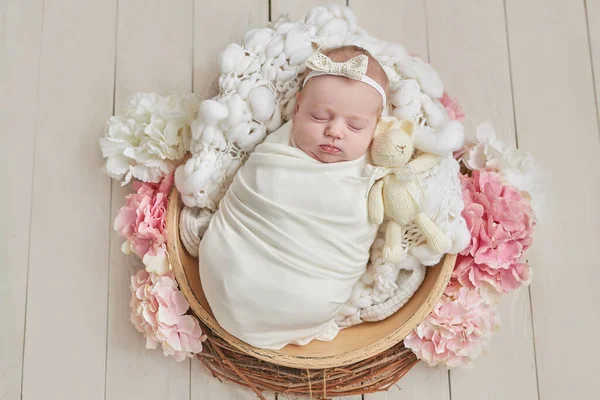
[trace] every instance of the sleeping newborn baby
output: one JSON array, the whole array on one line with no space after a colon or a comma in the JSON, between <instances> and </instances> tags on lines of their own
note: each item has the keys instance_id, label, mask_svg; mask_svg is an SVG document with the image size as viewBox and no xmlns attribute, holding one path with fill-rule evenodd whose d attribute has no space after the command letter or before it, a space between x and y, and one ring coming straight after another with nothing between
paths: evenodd
<instances>
[{"instance_id":1,"label":"sleeping newborn baby","mask_svg":"<svg viewBox=\"0 0 600 400\"><path fill-rule=\"evenodd\" d=\"M307 61L307 72L297 102L293 119L271 134L258 146L238 172L212 219L200 245L199 262L202 287L216 319L225 330L254 347L279 349L288 344L304 345L313 340L332 340L340 330L334 320L335 315L350 297L353 287L365 271L378 226L369 223L366 195L370 179L365 173L369 148L381 113L386 104L386 94L389 84L383 67L365 50L352 45L313 54Z\"/></svg>"}]
</instances>

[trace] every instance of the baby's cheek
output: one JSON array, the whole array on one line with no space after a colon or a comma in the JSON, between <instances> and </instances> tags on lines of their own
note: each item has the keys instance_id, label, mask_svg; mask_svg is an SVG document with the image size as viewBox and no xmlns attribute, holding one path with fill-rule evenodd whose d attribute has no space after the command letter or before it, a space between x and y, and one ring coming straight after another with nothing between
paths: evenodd
<instances>
[{"instance_id":1,"label":"baby's cheek","mask_svg":"<svg viewBox=\"0 0 600 400\"><path fill-rule=\"evenodd\" d=\"M366 135L362 137L361 138L360 149L363 153L367 151L372 142L372 137Z\"/></svg>"},{"instance_id":2,"label":"baby's cheek","mask_svg":"<svg viewBox=\"0 0 600 400\"><path fill-rule=\"evenodd\" d=\"M313 125L314 124L306 124L304 127L302 134L303 138L306 143L312 143L316 141L319 135L318 127Z\"/></svg>"},{"instance_id":3,"label":"baby's cheek","mask_svg":"<svg viewBox=\"0 0 600 400\"><path fill-rule=\"evenodd\" d=\"M297 144L302 148L306 148L310 146L315 140L313 130L306 124L301 124L295 132L294 139Z\"/></svg>"}]
</instances>

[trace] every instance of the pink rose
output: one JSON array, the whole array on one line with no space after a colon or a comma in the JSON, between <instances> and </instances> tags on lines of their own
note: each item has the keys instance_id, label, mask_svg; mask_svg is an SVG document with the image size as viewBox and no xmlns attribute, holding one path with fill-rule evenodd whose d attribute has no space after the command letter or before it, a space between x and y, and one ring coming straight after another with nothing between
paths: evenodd
<instances>
[{"instance_id":1,"label":"pink rose","mask_svg":"<svg viewBox=\"0 0 600 400\"><path fill-rule=\"evenodd\" d=\"M432 312L421 324L404 339L404 345L414 351L417 357L432 366L443 364L449 367L454 367L467 365L479 355L481 351L488 343L492 332L499 327L499 319L493 307L486 303L477 290L473 290L462 286L457 280L452 280Z\"/></svg>"},{"instance_id":2,"label":"pink rose","mask_svg":"<svg viewBox=\"0 0 600 400\"><path fill-rule=\"evenodd\" d=\"M135 181L132 186L135 192L125 197L126 203L119 211L114 223L114 229L127 239L122 249L127 253L132 251L142 259L148 253L152 256L162 255L166 241L165 234L165 219L169 193L173 183L173 174L169 174L159 184Z\"/></svg>"},{"instance_id":3,"label":"pink rose","mask_svg":"<svg viewBox=\"0 0 600 400\"><path fill-rule=\"evenodd\" d=\"M463 121L465 116L464 112L463 112L462 108L456 99L452 99L445 91L442 96L439 100L444 107L450 119L450 120L454 120Z\"/></svg>"},{"instance_id":4,"label":"pink rose","mask_svg":"<svg viewBox=\"0 0 600 400\"><path fill-rule=\"evenodd\" d=\"M200 326L197 320L191 316L186 314L189 308L189 304L175 282L172 272L168 272L161 276L141 269L131 277L131 290L132 294L130 302L131 312L130 318L136 329L146 337L146 347L155 350L160 342L165 356L171 356L178 361L182 360L202 351L202 342L207 339L202 333Z\"/></svg>"},{"instance_id":5,"label":"pink rose","mask_svg":"<svg viewBox=\"0 0 600 400\"><path fill-rule=\"evenodd\" d=\"M465 207L462 213L471 234L471 244L462 252L462 256L458 259L453 276L457 278L461 284L470 288L479 288L484 283L490 284L497 292L502 293L512 290L529 281L530 273L528 265L522 260L524 251L531 245L533 228L535 223L532 209L528 201L523 198L519 191L510 186L505 186L497 173L483 170L474 170L471 177L460 176Z\"/></svg>"}]
</instances>

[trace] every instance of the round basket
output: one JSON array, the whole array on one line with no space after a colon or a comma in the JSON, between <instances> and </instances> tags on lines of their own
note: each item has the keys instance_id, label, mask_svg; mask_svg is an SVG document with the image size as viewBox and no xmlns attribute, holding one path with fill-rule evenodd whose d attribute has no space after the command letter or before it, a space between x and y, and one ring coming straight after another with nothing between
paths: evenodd
<instances>
[{"instance_id":1,"label":"round basket","mask_svg":"<svg viewBox=\"0 0 600 400\"><path fill-rule=\"evenodd\" d=\"M451 276L456 257L448 254L437 266L428 268L424 282L410 300L400 310L390 317L379 322L365 323L342 330L332 342L314 341L305 346L289 345L280 350L267 350L254 347L233 336L220 327L213 315L202 288L199 273L198 259L190 255L181 243L179 235L179 216L183 204L176 188L172 189L166 219L168 236L167 243L169 258L176 279L193 312L200 321L215 337L220 339L239 352L275 365L304 369L319 369L340 367L372 358L399 344L431 311L440 298Z\"/></svg>"}]
</instances>

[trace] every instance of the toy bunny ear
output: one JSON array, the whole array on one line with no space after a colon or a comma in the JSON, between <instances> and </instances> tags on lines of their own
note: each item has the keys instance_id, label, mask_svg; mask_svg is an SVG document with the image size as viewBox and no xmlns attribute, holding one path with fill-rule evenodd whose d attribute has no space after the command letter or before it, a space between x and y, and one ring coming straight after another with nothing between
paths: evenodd
<instances>
[{"instance_id":1,"label":"toy bunny ear","mask_svg":"<svg viewBox=\"0 0 600 400\"><path fill-rule=\"evenodd\" d=\"M413 135L414 129L414 123L410 120L406 119L401 122L401 127L405 132L411 136Z\"/></svg>"}]
</instances>

